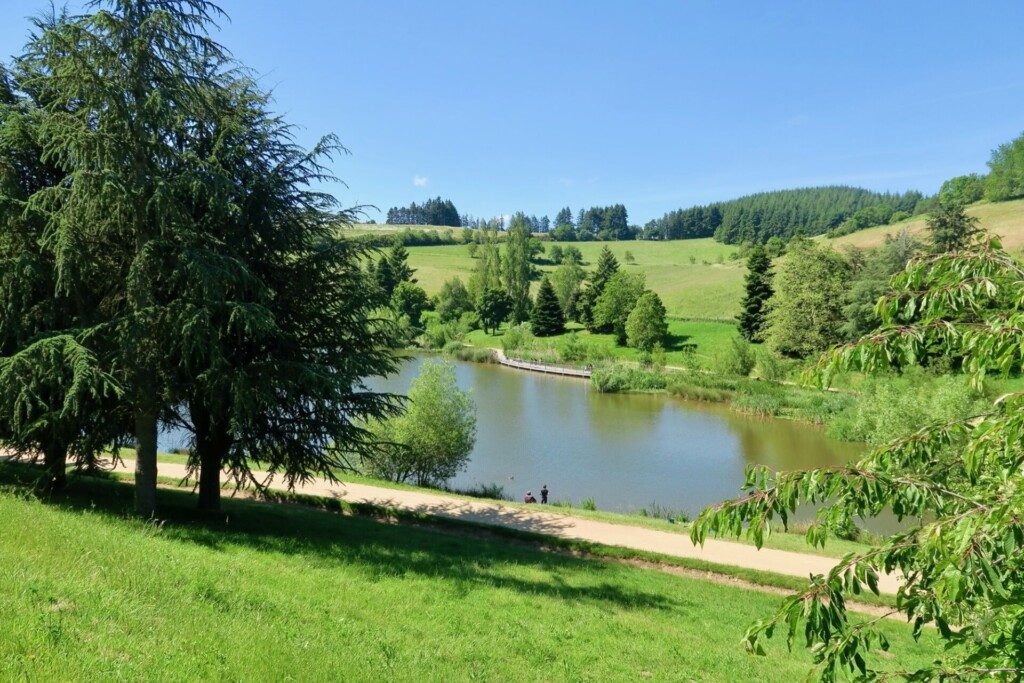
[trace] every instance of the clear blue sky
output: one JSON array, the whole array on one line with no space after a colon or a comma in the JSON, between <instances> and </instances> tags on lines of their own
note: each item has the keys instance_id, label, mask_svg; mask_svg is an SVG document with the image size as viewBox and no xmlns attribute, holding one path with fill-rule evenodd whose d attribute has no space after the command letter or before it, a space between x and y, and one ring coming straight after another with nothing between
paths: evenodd
<instances>
[{"instance_id":1,"label":"clear blue sky","mask_svg":"<svg viewBox=\"0 0 1024 683\"><path fill-rule=\"evenodd\" d=\"M275 92L278 105L311 141L324 132L336 132L353 153L335 166L349 188L335 188L343 202L391 206L438 195L451 198L462 212L487 217L518 210L551 216L560 208L624 202L634 223L641 223L672 209L768 189L839 183L881 190L917 189L931 193L949 176L983 170L992 148L1024 131L1024 53L1021 49L1024 4L1018 0L965 1L727 2L470 1L220 0L231 18L218 37ZM0 55L17 53L27 28L20 19L45 6L45 0L4 0L0 16Z\"/></svg>"}]
</instances>

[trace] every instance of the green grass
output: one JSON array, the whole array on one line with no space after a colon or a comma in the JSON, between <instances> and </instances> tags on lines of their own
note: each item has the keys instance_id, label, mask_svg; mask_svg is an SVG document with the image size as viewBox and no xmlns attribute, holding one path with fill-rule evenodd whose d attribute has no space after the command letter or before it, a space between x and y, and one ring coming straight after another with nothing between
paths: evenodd
<instances>
[{"instance_id":1,"label":"green grass","mask_svg":"<svg viewBox=\"0 0 1024 683\"><path fill-rule=\"evenodd\" d=\"M726 348L737 333L735 325L730 322L700 321L669 319L666 349L666 364L671 365L685 364L691 354L696 354L696 359L707 365L717 353ZM570 324L567 334L535 339L539 349L552 349L555 357L570 333L576 333L581 341L599 351L611 359L636 362L641 358L641 352L634 348L618 346L613 334L591 334L577 324ZM507 327L503 327L497 334L489 334L481 330L474 330L467 335L464 341L472 346L501 348L503 334Z\"/></svg>"},{"instance_id":2,"label":"green grass","mask_svg":"<svg viewBox=\"0 0 1024 683\"><path fill-rule=\"evenodd\" d=\"M503 680L513 676L533 680L673 679L787 681L804 677L810 667L808 654L773 643L767 659L745 655L739 641L749 621L769 613L779 598L747 590L600 561L572 558L502 541L337 515L301 507L228 500L223 515L207 518L191 511L195 496L178 491L159 491L161 524L147 523L124 515L132 493L126 484L76 482L71 495L45 504L7 487L0 497L0 574L6 588L0 595L0 679L160 678L165 679L285 679ZM929 659L937 645L931 633L915 644L902 624L886 623L897 658L882 660L885 667L912 667Z\"/></svg>"},{"instance_id":3,"label":"green grass","mask_svg":"<svg viewBox=\"0 0 1024 683\"><path fill-rule=\"evenodd\" d=\"M967 213L979 219L979 227L1001 237L1005 248L1012 251L1019 250L1024 246L1024 199L997 203L981 202L968 207ZM845 245L868 248L882 244L886 235L905 228L922 239L926 238L926 218L916 217L898 223L870 228L828 241L838 248Z\"/></svg>"},{"instance_id":4,"label":"green grass","mask_svg":"<svg viewBox=\"0 0 1024 683\"><path fill-rule=\"evenodd\" d=\"M745 266L742 260L729 260L738 248L707 239L664 241L585 242L572 244L581 250L588 268L592 268L601 249L608 245L626 270L645 273L649 287L662 298L671 317L731 321L739 311ZM409 247L410 265L417 269L416 277L429 294L436 293L444 282L455 275L466 281L474 269L475 263L464 245ZM1018 250L1024 247L1024 199L1007 202L974 204L967 212L979 218L981 227L1001 236L1007 249ZM926 226L924 218L915 218L895 224L871 228L829 241L838 248L844 246L873 247L881 244L886 235L905 228L921 236ZM393 232L406 226L355 226L350 234ZM630 251L637 261L633 266L625 264L625 251ZM554 265L543 265L540 269L545 272L553 271ZM430 226L409 226L415 229L437 230ZM546 249L555 243L565 247L570 243L545 242Z\"/></svg>"},{"instance_id":5,"label":"green grass","mask_svg":"<svg viewBox=\"0 0 1024 683\"><path fill-rule=\"evenodd\" d=\"M581 250L588 270L592 268L601 249L607 245L618 259L622 268L630 272L645 273L648 287L660 295L670 316L732 321L739 310L745 264L728 258L738 248L706 239L661 242L644 241L560 243L544 242L547 250L554 244L577 246ZM415 277L429 294L437 293L444 281L456 276L466 282L473 271L476 261L470 257L466 245L409 247L409 264L417 270ZM636 264L625 264L625 251L634 254ZM546 273L554 269L553 265L541 265L540 270Z\"/></svg>"}]
</instances>

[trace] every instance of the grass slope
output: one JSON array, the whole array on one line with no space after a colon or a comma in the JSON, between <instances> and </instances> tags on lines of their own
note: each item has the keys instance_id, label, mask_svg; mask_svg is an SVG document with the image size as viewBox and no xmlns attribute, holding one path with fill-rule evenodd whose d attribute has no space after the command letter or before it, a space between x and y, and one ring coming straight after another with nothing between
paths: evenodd
<instances>
[{"instance_id":1,"label":"grass slope","mask_svg":"<svg viewBox=\"0 0 1024 683\"><path fill-rule=\"evenodd\" d=\"M1003 238L1004 247L1010 250L1017 250L1024 247L1024 199L1006 202L992 203L978 203L968 208L967 213L978 218L980 227ZM918 217L897 223L865 229L830 241L836 248L847 245L863 248L876 247L883 243L886 236L904 228L923 238L926 230L926 218Z\"/></svg>"},{"instance_id":2,"label":"grass slope","mask_svg":"<svg viewBox=\"0 0 1024 683\"><path fill-rule=\"evenodd\" d=\"M742 262L729 260L729 255L736 251L736 247L719 243L711 239L696 239L663 242L645 241L571 243L580 249L589 270L593 268L601 249L607 245L618 259L622 268L632 272L641 272L646 276L648 287L660 295L670 316L732 321L738 312L742 289L744 266ZM437 293L444 281L456 276L467 282L477 262L470 257L465 245L409 247L409 264L418 271L415 276L429 294ZM636 263L631 265L625 263L625 251L633 253ZM544 265L539 268L545 273L554 270L554 265ZM566 247L569 243L544 242L547 250L556 243Z\"/></svg>"},{"instance_id":3,"label":"grass slope","mask_svg":"<svg viewBox=\"0 0 1024 683\"><path fill-rule=\"evenodd\" d=\"M411 680L507 679L556 680L661 679L784 681L801 679L809 669L809 656L774 642L768 658L746 656L739 642L747 623L771 610L777 597L616 564L549 554L503 542L336 515L293 506L227 501L223 517L200 517L189 509L195 496L165 489L158 494L163 523L148 523L125 516L131 488L117 483L78 484L71 496L46 504L22 495L18 487L6 486L0 496L0 576L6 588L0 596L0 679L157 678ZM930 634L915 644L903 624L887 623L897 658L882 660L885 666L913 666L927 659L937 645Z\"/></svg>"},{"instance_id":4,"label":"grass slope","mask_svg":"<svg viewBox=\"0 0 1024 683\"><path fill-rule=\"evenodd\" d=\"M645 241L572 243L581 250L590 267L596 262L597 254L607 244L625 268L645 273L650 288L661 296L671 317L732 321L739 310L744 270L743 262L728 260L737 247L718 243L710 238L661 242ZM463 245L446 246L409 247L410 263L417 271L416 277L429 294L437 292L444 281L454 276L467 280L476 264ZM980 226L1002 237L1007 248L1013 250L1024 248L1024 200L975 204L967 212L979 218ZM838 248L847 245L868 248L881 245L886 235L905 228L916 234L922 234L926 228L925 218L916 218L899 223L871 228L829 241ZM371 232L393 232L406 226L356 226L352 234ZM625 251L630 251L636 259L635 265L625 265ZM437 230L430 226L409 226L415 229ZM541 271L551 271L555 266L543 265ZM545 243L547 249L553 244L567 243Z\"/></svg>"},{"instance_id":5,"label":"grass slope","mask_svg":"<svg viewBox=\"0 0 1024 683\"><path fill-rule=\"evenodd\" d=\"M699 359L707 361L729 345L737 333L735 324L727 322L668 319L668 336L665 343L666 361L668 365L684 363L688 353L695 353ZM639 361L642 353L636 348L617 346L614 334L592 334L577 324L571 324L566 334L540 338L536 342L547 348L560 349L570 334L575 333L582 342L607 354L615 360ZM489 334L477 329L466 336L465 342L480 347L501 348L503 336L508 327L503 327L496 334Z\"/></svg>"}]
</instances>

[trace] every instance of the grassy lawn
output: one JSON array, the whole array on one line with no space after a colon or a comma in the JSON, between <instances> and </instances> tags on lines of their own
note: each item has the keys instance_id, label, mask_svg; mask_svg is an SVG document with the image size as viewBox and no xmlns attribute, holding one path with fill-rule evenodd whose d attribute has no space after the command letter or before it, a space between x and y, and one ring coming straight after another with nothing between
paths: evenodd
<instances>
[{"instance_id":1,"label":"grassy lawn","mask_svg":"<svg viewBox=\"0 0 1024 683\"><path fill-rule=\"evenodd\" d=\"M707 361L722 349L726 348L737 333L735 325L730 322L700 321L668 319L668 337L666 345L666 361L668 365L683 363L686 356L694 352L700 360ZM574 333L585 343L606 353L614 360L638 361L641 354L636 348L618 346L613 334L592 334L576 324L570 324L570 331L563 335L535 339L538 347L557 350L561 348L569 334ZM504 327L497 334L489 334L481 330L474 330L466 336L465 341L471 345L482 347L501 348Z\"/></svg>"},{"instance_id":2,"label":"grassy lawn","mask_svg":"<svg viewBox=\"0 0 1024 683\"><path fill-rule=\"evenodd\" d=\"M749 622L770 612L778 597L612 563L555 555L505 542L338 515L299 507L229 500L221 517L203 517L192 511L193 495L163 489L159 495L162 523L154 524L126 517L132 490L123 484L76 482L70 495L47 504L25 496L18 487L5 486L0 498L0 574L7 588L0 595L0 677L6 679L160 678L285 679L505 680L512 673L529 680L606 680L610 679L790 681L805 677L810 665L806 652L788 653L781 642L773 643L767 659L746 655L739 642ZM937 647L931 633L915 644L903 624L885 624L896 657L882 660L887 667L912 667L927 660Z\"/></svg>"},{"instance_id":3,"label":"grassy lawn","mask_svg":"<svg viewBox=\"0 0 1024 683\"><path fill-rule=\"evenodd\" d=\"M728 258L738 248L706 239L661 242L649 241L593 242L571 243L581 250L588 270L592 269L602 248L608 245L624 269L644 273L649 288L660 295L670 316L731 321L738 312L745 264ZM415 276L430 295L437 292L445 280L455 277L467 281L476 264L464 245L440 246L409 247L409 263L417 271ZM625 251L631 252L635 259L635 264L626 264ZM554 265L542 265L539 270L546 272L553 271ZM566 247L569 243L544 242L547 249L556 243Z\"/></svg>"}]
</instances>

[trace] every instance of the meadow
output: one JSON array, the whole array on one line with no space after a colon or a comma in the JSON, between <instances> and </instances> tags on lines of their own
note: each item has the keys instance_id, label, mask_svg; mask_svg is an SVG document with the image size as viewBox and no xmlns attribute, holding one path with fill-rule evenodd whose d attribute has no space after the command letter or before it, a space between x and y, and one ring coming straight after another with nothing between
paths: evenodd
<instances>
[{"instance_id":1,"label":"meadow","mask_svg":"<svg viewBox=\"0 0 1024 683\"><path fill-rule=\"evenodd\" d=\"M736 325L728 322L669 319L665 348L665 360L667 365L688 365L696 362L702 365L712 365L717 351L727 348L736 334ZM642 353L638 349L617 345L613 334L590 333L578 324L570 323L565 334L535 339L536 351L532 356L526 349L519 349L514 355L519 358L534 357L538 360L556 362L560 361L560 350L564 348L570 337L574 335L577 341L592 350L595 356L602 356L608 359L637 362L641 360ZM507 326L503 326L501 330L491 333L475 330L466 335L465 342L478 347L501 348Z\"/></svg>"},{"instance_id":2,"label":"meadow","mask_svg":"<svg viewBox=\"0 0 1024 683\"><path fill-rule=\"evenodd\" d=\"M1024 200L1017 200L995 203L983 202L972 205L967 210L968 215L976 217L979 221L979 227L1002 238L1004 247L1008 250L1015 251L1024 247ZM878 246L883 243L886 236L904 229L924 240L927 225L925 217L916 217L900 222L866 229L828 241L838 248L849 245L860 248L870 248Z\"/></svg>"},{"instance_id":3,"label":"meadow","mask_svg":"<svg viewBox=\"0 0 1024 683\"><path fill-rule=\"evenodd\" d=\"M659 294L670 316L726 321L731 321L739 311L744 269L744 263L729 258L738 248L706 239L662 242L648 241L544 243L546 250L557 244L563 247L571 245L580 249L587 269L592 269L602 248L608 246L626 271L644 273L649 288ZM474 269L476 261L470 257L466 245L445 245L441 246L409 247L409 265L416 270L415 277L428 294L436 293L445 281L456 276L467 282ZM543 272L553 271L556 265L545 263L538 267ZM627 264L625 255L629 250L636 262Z\"/></svg>"},{"instance_id":4,"label":"meadow","mask_svg":"<svg viewBox=\"0 0 1024 683\"><path fill-rule=\"evenodd\" d=\"M803 679L812 663L802 648L789 653L782 642L772 642L767 658L747 655L739 642L748 623L772 610L779 597L605 561L574 558L503 540L340 515L298 506L227 500L223 514L207 517L193 511L194 497L182 491L159 490L160 523L146 522L130 515L131 488L123 483L77 478L66 496L45 503L27 495L13 468L0 466L0 577L8 588L0 596L0 678L45 680L94 678L233 679L336 678L342 671L348 680L506 680L510 671L526 680L605 680L612 679L780 681ZM895 655L874 660L885 668L912 667L931 659L937 644L930 632L915 644L906 625L891 621L883 625Z\"/></svg>"},{"instance_id":5,"label":"meadow","mask_svg":"<svg viewBox=\"0 0 1024 683\"><path fill-rule=\"evenodd\" d=\"M732 322L738 313L743 290L745 262L731 258L739 248L706 239L662 241L579 242L571 243L544 242L546 249L554 245L578 247L582 253L586 268L592 268L601 249L608 245L624 269L644 273L648 286L662 298L669 316L682 319ZM436 246L409 247L409 264L417 270L415 277L428 294L436 293L444 282L455 276L467 281L476 264L464 245ZM978 203L968 208L968 214L978 217L980 227L1002 237L1006 248L1012 251L1024 248L1024 200L996 203ZM838 249L848 246L867 248L879 246L888 235L904 228L923 238L926 227L926 218L916 217L902 222L867 229L835 239L820 237ZM396 233L407 226L375 226L359 225L350 229L352 235L367 234ZM416 230L449 230L433 226L408 226ZM539 264L540 272L551 272L554 264ZM625 256L628 250L636 261L627 264ZM462 233L456 228L453 233L457 239Z\"/></svg>"}]
</instances>

